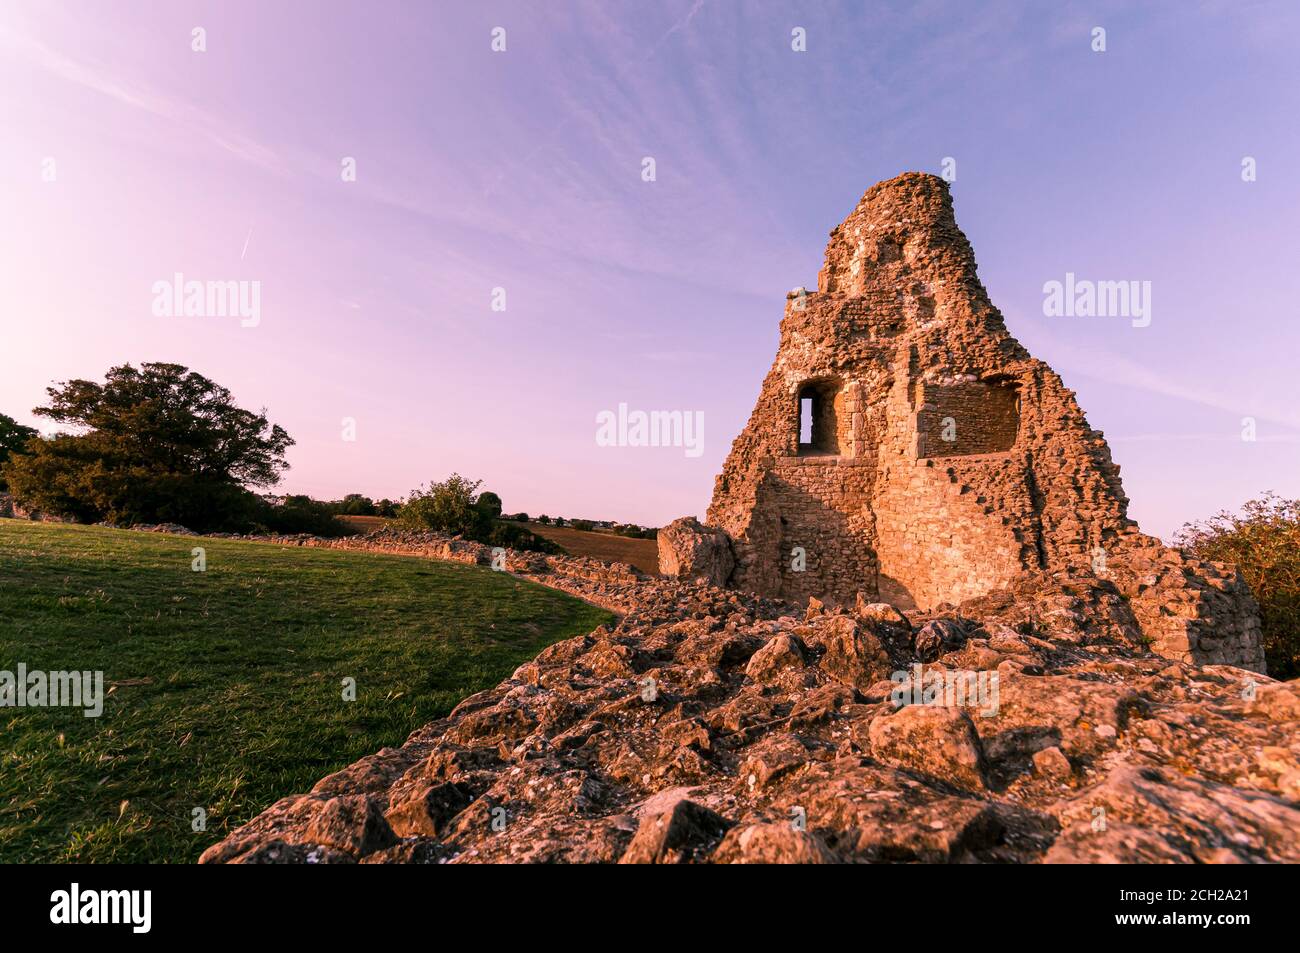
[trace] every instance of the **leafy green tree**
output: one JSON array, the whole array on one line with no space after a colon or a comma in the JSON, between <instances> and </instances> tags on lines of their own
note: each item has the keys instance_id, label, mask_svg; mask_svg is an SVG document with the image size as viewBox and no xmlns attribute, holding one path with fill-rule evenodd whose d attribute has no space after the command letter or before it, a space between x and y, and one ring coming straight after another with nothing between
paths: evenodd
<instances>
[{"instance_id":1,"label":"leafy green tree","mask_svg":"<svg viewBox=\"0 0 1300 953\"><path fill-rule=\"evenodd\" d=\"M106 520L117 523L176 522L200 531L232 527L247 521L253 500L248 488L273 486L288 467L283 455L294 442L281 427L269 423L264 412L255 413L236 406L228 389L176 363L144 363L138 369L129 364L109 369L104 383L75 379L47 389L49 404L32 412L76 430L29 444L30 453L11 457L3 471L16 499L26 507L87 520Z\"/></svg>"},{"instance_id":2,"label":"leafy green tree","mask_svg":"<svg viewBox=\"0 0 1300 953\"><path fill-rule=\"evenodd\" d=\"M484 491L478 497L475 505L490 522L501 518L502 510L502 500L496 493L489 491Z\"/></svg>"},{"instance_id":3,"label":"leafy green tree","mask_svg":"<svg viewBox=\"0 0 1300 953\"><path fill-rule=\"evenodd\" d=\"M3 464L14 454L21 454L26 452L29 441L40 435L36 429L20 424L14 419L4 414L0 414L0 490L5 490L7 486L3 472Z\"/></svg>"},{"instance_id":4,"label":"leafy green tree","mask_svg":"<svg viewBox=\"0 0 1300 953\"><path fill-rule=\"evenodd\" d=\"M336 512L342 515L363 515L368 516L377 514L377 509L373 500L358 493L353 493L347 495L335 505Z\"/></svg>"},{"instance_id":5,"label":"leafy green tree","mask_svg":"<svg viewBox=\"0 0 1300 953\"><path fill-rule=\"evenodd\" d=\"M1203 522L1185 524L1175 542L1201 558L1233 564L1251 589L1260 606L1263 640L1269 675L1285 681L1300 676L1300 500L1287 500L1266 492L1260 499L1247 502L1239 513L1222 512Z\"/></svg>"}]
</instances>

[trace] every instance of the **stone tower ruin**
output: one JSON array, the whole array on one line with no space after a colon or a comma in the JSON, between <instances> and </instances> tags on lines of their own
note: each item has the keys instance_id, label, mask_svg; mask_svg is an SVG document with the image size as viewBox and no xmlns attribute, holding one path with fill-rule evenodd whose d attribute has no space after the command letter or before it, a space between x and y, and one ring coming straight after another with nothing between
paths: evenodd
<instances>
[{"instance_id":1,"label":"stone tower ruin","mask_svg":"<svg viewBox=\"0 0 1300 953\"><path fill-rule=\"evenodd\" d=\"M702 553L727 548L706 570L717 582L790 601L811 598L850 604L858 595L921 611L984 596L1030 576L1087 575L1110 580L1125 593L1143 632L1165 654L1262 668L1256 609L1248 591L1230 568L1197 562L1140 533L1126 514L1127 499L1103 435L1092 429L1062 378L1013 339L978 278L972 248L956 224L947 183L931 174L907 173L870 188L848 218L831 233L816 290L788 293L778 352L748 423L735 441L716 484L706 526L680 520L661 534L661 570L675 574L696 572Z\"/></svg>"}]
</instances>

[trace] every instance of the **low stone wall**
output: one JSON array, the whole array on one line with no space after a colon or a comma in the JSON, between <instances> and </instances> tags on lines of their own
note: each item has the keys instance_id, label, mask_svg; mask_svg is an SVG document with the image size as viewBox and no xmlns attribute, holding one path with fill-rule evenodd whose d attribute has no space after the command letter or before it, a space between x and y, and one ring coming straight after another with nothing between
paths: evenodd
<instances>
[{"instance_id":1,"label":"low stone wall","mask_svg":"<svg viewBox=\"0 0 1300 953\"><path fill-rule=\"evenodd\" d=\"M1200 665L1230 665L1264 674L1266 668L1258 606L1246 583L1231 566L1192 558L1152 537L1133 532L1125 536L1115 556L1107 559L1103 577L1113 579L1127 600L1146 640L1156 654Z\"/></svg>"},{"instance_id":2,"label":"low stone wall","mask_svg":"<svg viewBox=\"0 0 1300 953\"><path fill-rule=\"evenodd\" d=\"M587 557L533 553L505 549L434 533L383 529L366 536L326 538L303 535L282 536L214 534L214 538L230 538L295 546L422 557L489 567L496 565L506 572L570 594L621 615L650 599L654 593L672 593L682 586L677 581L656 579L625 563L605 563Z\"/></svg>"}]
</instances>

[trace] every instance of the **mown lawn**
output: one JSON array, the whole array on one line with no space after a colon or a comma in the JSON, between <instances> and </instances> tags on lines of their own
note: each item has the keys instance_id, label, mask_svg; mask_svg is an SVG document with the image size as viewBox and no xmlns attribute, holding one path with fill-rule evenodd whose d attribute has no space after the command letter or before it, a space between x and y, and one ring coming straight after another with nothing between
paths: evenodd
<instances>
[{"instance_id":1,"label":"mown lawn","mask_svg":"<svg viewBox=\"0 0 1300 953\"><path fill-rule=\"evenodd\" d=\"M410 558L0 520L0 670L103 670L106 696L102 717L86 718L80 709L0 707L0 861L179 862L195 860L202 850L282 795L306 791L322 776L386 745L399 745L411 730L448 712L462 697L495 684L544 646L609 621L609 613L557 592L484 568ZM192 571L191 547L206 548L207 572ZM356 701L343 700L345 678L356 679ZM196 807L206 812L206 831L193 831Z\"/></svg>"}]
</instances>

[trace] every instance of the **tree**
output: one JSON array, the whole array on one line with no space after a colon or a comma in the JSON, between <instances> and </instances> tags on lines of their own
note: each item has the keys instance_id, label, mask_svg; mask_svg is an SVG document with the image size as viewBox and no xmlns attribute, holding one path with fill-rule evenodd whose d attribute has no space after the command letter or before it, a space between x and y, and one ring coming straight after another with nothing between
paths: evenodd
<instances>
[{"instance_id":1,"label":"tree","mask_svg":"<svg viewBox=\"0 0 1300 953\"><path fill-rule=\"evenodd\" d=\"M485 491L479 495L475 505L489 521L494 521L500 518L502 513L502 500L495 492Z\"/></svg>"},{"instance_id":2,"label":"tree","mask_svg":"<svg viewBox=\"0 0 1300 953\"><path fill-rule=\"evenodd\" d=\"M4 490L8 487L4 477L3 466L12 454L21 454L26 452L29 441L40 435L36 429L22 425L12 418L0 413L0 490Z\"/></svg>"},{"instance_id":3,"label":"tree","mask_svg":"<svg viewBox=\"0 0 1300 953\"><path fill-rule=\"evenodd\" d=\"M106 520L117 523L176 522L201 531L229 527L246 520L253 501L249 488L273 486L288 467L283 454L294 442L280 426L270 424L264 414L237 408L228 389L178 364L143 363L138 370L129 364L109 369L104 384L77 379L47 389L49 404L32 412L78 430L28 444L29 453L11 458L3 470L16 499L26 507L87 520Z\"/></svg>"},{"instance_id":4,"label":"tree","mask_svg":"<svg viewBox=\"0 0 1300 953\"><path fill-rule=\"evenodd\" d=\"M377 514L376 504L369 498L359 493L352 493L347 495L334 506L337 513L344 515L361 515L368 516Z\"/></svg>"},{"instance_id":5,"label":"tree","mask_svg":"<svg viewBox=\"0 0 1300 953\"><path fill-rule=\"evenodd\" d=\"M1265 493L1260 499L1247 502L1238 515L1224 511L1203 522L1185 524L1175 542L1200 558L1233 564L1250 588L1259 604L1265 654L1269 675L1285 681L1300 676L1300 500L1281 499L1272 493Z\"/></svg>"}]
</instances>

